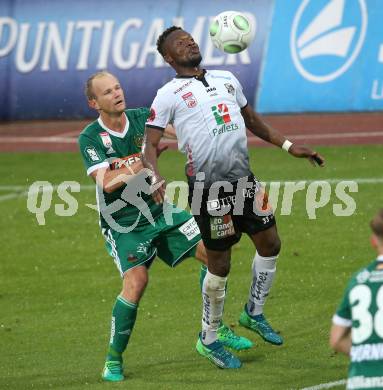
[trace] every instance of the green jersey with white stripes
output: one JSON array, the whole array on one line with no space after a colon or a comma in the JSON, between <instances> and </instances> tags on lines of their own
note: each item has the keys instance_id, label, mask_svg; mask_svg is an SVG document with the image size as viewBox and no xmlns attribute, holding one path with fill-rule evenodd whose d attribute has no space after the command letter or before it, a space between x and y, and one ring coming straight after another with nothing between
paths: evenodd
<instances>
[{"instance_id":1,"label":"green jersey with white stripes","mask_svg":"<svg viewBox=\"0 0 383 390\"><path fill-rule=\"evenodd\" d=\"M333 319L334 324L351 328L351 333L352 345L350 355L349 376L347 384L347 389L383 389L383 256L379 256L379 258L366 267L357 272L351 279L347 287L341 303Z\"/></svg>"},{"instance_id":2,"label":"green jersey with white stripes","mask_svg":"<svg viewBox=\"0 0 383 390\"><path fill-rule=\"evenodd\" d=\"M145 108L125 109L126 123L123 132L116 132L107 128L100 117L83 129L78 139L80 150L88 175L100 168L117 168L123 157L125 165L129 165L139 160L146 121L149 115L149 109ZM147 177L143 174L130 179L127 184L109 194L97 187L97 200L100 217L100 224L102 228L111 228L118 231L127 232L123 229L147 224L157 218L162 212L162 205L156 205L151 196Z\"/></svg>"}]
</instances>

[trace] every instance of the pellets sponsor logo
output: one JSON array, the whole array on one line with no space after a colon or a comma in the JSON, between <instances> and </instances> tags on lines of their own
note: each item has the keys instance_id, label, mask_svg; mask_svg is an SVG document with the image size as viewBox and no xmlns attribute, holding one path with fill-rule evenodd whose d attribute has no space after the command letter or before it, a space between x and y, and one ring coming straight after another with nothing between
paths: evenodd
<instances>
[{"instance_id":1,"label":"pellets sponsor logo","mask_svg":"<svg viewBox=\"0 0 383 390\"><path fill-rule=\"evenodd\" d=\"M225 124L222 126L218 128L214 128L212 131L214 137L215 136L219 135L233 131L235 131L239 129L239 125L235 123L234 123L227 125Z\"/></svg>"},{"instance_id":2,"label":"pellets sponsor logo","mask_svg":"<svg viewBox=\"0 0 383 390\"><path fill-rule=\"evenodd\" d=\"M212 106L211 109L213 113L217 125L223 125L223 124L231 122L231 119L227 105L223 103L222 103L215 106Z\"/></svg>"}]
</instances>

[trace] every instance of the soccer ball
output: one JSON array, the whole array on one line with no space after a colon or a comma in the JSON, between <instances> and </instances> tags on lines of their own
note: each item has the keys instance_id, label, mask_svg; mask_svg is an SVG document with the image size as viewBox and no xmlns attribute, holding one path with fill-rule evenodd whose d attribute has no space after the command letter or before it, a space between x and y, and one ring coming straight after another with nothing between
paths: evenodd
<instances>
[{"instance_id":1,"label":"soccer ball","mask_svg":"<svg viewBox=\"0 0 383 390\"><path fill-rule=\"evenodd\" d=\"M211 39L215 47L227 53L238 53L246 49L254 38L255 32L255 27L249 17L245 16L243 13L235 11L226 11L217 15L212 22L209 29Z\"/></svg>"}]
</instances>

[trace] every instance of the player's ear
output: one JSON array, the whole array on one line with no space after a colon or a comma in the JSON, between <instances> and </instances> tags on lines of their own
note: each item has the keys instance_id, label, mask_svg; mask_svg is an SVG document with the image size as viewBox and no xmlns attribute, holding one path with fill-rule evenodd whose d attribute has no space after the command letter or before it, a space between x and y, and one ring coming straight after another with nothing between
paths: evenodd
<instances>
[{"instance_id":1,"label":"player's ear","mask_svg":"<svg viewBox=\"0 0 383 390\"><path fill-rule=\"evenodd\" d=\"M173 59L169 54L165 52L163 57L166 63L167 62L170 66L173 62Z\"/></svg>"},{"instance_id":2,"label":"player's ear","mask_svg":"<svg viewBox=\"0 0 383 390\"><path fill-rule=\"evenodd\" d=\"M93 109L98 110L99 107L98 106L97 100L93 98L94 99L88 99L88 103L89 107Z\"/></svg>"},{"instance_id":3,"label":"player's ear","mask_svg":"<svg viewBox=\"0 0 383 390\"><path fill-rule=\"evenodd\" d=\"M377 238L373 233L370 238L370 242L372 247L375 249L376 249L378 245Z\"/></svg>"}]
</instances>

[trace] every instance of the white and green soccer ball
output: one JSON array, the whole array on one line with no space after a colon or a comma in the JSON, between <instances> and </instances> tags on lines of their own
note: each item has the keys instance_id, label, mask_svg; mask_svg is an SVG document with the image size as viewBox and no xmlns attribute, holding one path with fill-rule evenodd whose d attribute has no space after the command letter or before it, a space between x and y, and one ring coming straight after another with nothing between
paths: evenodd
<instances>
[{"instance_id":1,"label":"white and green soccer ball","mask_svg":"<svg viewBox=\"0 0 383 390\"><path fill-rule=\"evenodd\" d=\"M209 28L210 36L215 47L227 53L238 53L246 49L252 41L255 35L255 25L250 18L241 12L233 11L226 11L217 15L211 23Z\"/></svg>"}]
</instances>

